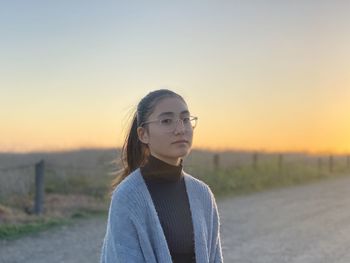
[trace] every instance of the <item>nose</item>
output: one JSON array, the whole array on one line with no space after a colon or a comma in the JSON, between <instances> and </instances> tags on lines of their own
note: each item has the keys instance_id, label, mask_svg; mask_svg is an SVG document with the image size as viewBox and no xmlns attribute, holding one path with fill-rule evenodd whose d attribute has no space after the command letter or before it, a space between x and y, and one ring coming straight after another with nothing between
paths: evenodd
<instances>
[{"instance_id":1,"label":"nose","mask_svg":"<svg viewBox=\"0 0 350 263\"><path fill-rule=\"evenodd\" d=\"M184 133L185 131L185 127L183 121L184 120L178 119L176 123L174 132L177 134L178 133ZM181 123L180 128L178 128L179 125L177 124Z\"/></svg>"}]
</instances>

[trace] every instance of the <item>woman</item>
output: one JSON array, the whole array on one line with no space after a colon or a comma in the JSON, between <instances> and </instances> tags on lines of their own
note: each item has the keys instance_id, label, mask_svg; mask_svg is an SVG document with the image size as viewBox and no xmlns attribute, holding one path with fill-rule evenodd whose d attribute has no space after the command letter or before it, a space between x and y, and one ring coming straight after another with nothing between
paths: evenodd
<instances>
[{"instance_id":1,"label":"woman","mask_svg":"<svg viewBox=\"0 0 350 263\"><path fill-rule=\"evenodd\" d=\"M169 90L163 89L151 92L140 101L135 112L129 133L123 146L122 157L124 168L114 183L107 224L106 234L103 243L101 257L101 263L123 262L148 262L152 263L191 262L203 263L212 262L223 262L222 256L220 234L220 221L215 199L210 189L206 184L183 171L182 160L189 154L192 144L193 132L198 118L191 116L185 101L181 96Z\"/></svg>"}]
</instances>

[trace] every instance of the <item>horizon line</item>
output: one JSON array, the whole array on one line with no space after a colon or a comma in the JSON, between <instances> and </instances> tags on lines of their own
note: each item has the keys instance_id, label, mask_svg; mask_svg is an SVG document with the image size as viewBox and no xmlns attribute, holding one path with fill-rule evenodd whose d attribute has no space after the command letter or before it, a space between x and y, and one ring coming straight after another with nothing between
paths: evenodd
<instances>
[{"instance_id":1,"label":"horizon line","mask_svg":"<svg viewBox=\"0 0 350 263\"><path fill-rule=\"evenodd\" d=\"M315 151L309 150L293 150L289 149L281 150L268 149L260 148L261 149L255 148L238 148L230 147L232 148L210 147L194 147L190 149L200 151L221 153L230 152L260 153L273 154L294 154L317 155L350 155L350 151L341 151L319 150ZM83 147L62 148L52 149L46 149L39 150L41 149L33 150L12 150L2 151L0 148L0 154L27 154L50 153L58 153L86 151L97 150L121 150L122 146L111 147L85 146Z\"/></svg>"}]
</instances>

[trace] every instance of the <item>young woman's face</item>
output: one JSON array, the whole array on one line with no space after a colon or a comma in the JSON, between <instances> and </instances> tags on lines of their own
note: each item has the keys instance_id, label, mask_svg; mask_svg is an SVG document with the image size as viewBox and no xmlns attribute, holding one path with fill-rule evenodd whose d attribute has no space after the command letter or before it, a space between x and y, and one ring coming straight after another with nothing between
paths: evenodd
<instances>
[{"instance_id":1,"label":"young woman's face","mask_svg":"<svg viewBox=\"0 0 350 263\"><path fill-rule=\"evenodd\" d=\"M186 104L183 100L175 97L169 97L161 100L157 103L152 113L149 117L147 121L151 121L159 119L163 120L163 124L159 122L154 122L148 123L148 131L144 128L138 127L138 133L140 140L148 145L152 155L172 165L178 165L180 161L180 158L184 157L189 154L192 145L193 133L193 129L189 129L188 125L184 125L179 119L190 116L190 114ZM163 125L166 120L168 119L172 119L176 121L175 129L169 129L168 125ZM184 140L187 142L182 142L176 143L180 140Z\"/></svg>"}]
</instances>

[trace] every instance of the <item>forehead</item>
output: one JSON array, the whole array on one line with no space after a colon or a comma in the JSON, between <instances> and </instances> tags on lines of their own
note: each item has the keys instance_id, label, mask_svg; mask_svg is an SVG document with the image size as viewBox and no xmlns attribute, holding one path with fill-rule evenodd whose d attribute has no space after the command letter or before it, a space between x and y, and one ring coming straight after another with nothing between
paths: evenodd
<instances>
[{"instance_id":1,"label":"forehead","mask_svg":"<svg viewBox=\"0 0 350 263\"><path fill-rule=\"evenodd\" d=\"M154 117L158 117L158 116L167 112L168 113L179 114L183 112L188 111L188 108L185 102L182 100L178 98L170 97L172 98L165 98L160 100L156 105L151 116Z\"/></svg>"}]
</instances>

